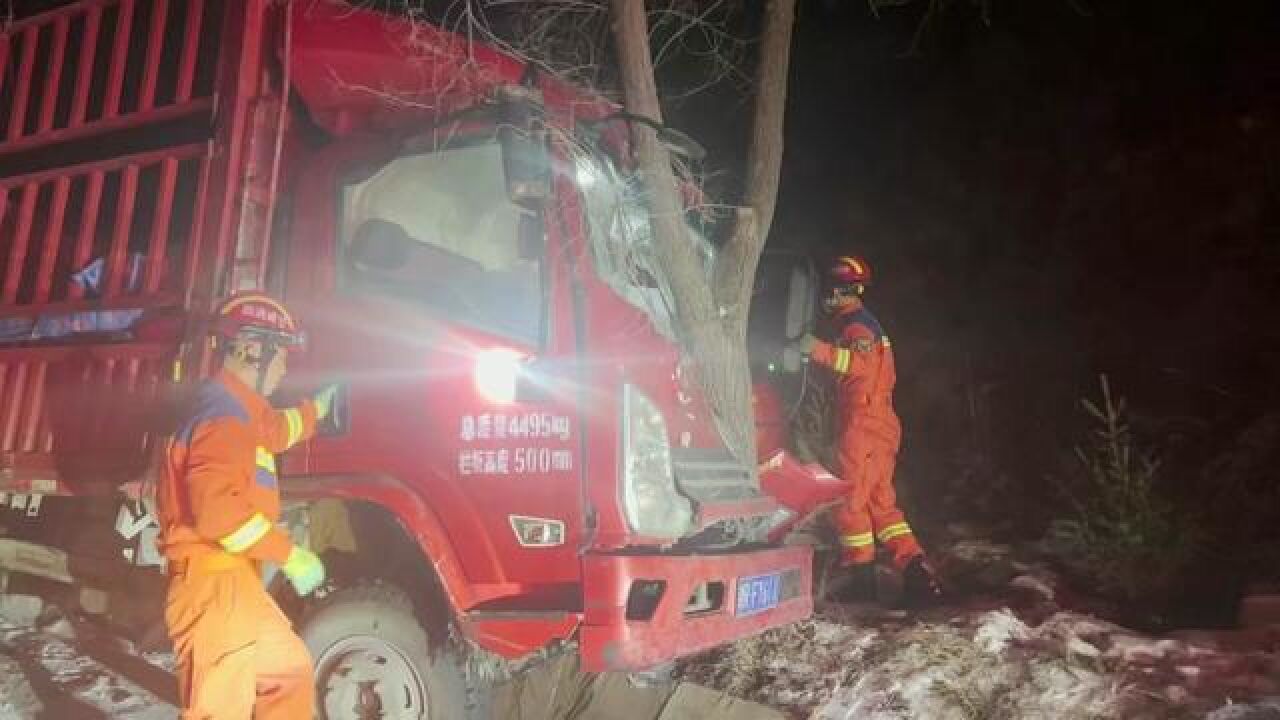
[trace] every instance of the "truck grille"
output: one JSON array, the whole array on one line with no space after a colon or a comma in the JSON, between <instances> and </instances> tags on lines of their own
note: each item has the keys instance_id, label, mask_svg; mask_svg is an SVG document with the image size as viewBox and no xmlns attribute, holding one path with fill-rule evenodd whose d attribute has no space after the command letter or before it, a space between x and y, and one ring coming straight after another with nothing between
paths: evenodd
<instances>
[{"instance_id":1,"label":"truck grille","mask_svg":"<svg viewBox=\"0 0 1280 720\"><path fill-rule=\"evenodd\" d=\"M681 491L693 499L702 503L741 500L759 496L758 483L754 468L744 467L726 449L672 449L672 459L676 483Z\"/></svg>"}]
</instances>

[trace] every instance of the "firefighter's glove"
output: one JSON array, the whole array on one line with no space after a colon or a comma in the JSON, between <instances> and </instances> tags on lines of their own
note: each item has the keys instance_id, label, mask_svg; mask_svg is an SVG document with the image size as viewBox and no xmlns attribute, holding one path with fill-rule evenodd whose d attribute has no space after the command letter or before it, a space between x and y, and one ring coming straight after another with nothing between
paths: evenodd
<instances>
[{"instance_id":1,"label":"firefighter's glove","mask_svg":"<svg viewBox=\"0 0 1280 720\"><path fill-rule=\"evenodd\" d=\"M312 398L316 411L317 418L322 419L327 418L332 411L334 402L338 389L337 384L331 384L321 389L314 394Z\"/></svg>"},{"instance_id":2,"label":"firefighter's glove","mask_svg":"<svg viewBox=\"0 0 1280 720\"><path fill-rule=\"evenodd\" d=\"M323 582L325 578L325 568L319 557L308 549L295 545L291 550L287 560L282 569L299 596L305 596L316 590Z\"/></svg>"}]
</instances>

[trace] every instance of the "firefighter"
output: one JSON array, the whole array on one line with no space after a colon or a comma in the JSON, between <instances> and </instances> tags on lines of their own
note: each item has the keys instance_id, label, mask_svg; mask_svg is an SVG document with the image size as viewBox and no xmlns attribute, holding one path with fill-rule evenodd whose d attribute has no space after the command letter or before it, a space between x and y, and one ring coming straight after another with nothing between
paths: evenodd
<instances>
[{"instance_id":1,"label":"firefighter","mask_svg":"<svg viewBox=\"0 0 1280 720\"><path fill-rule=\"evenodd\" d=\"M276 526L281 511L274 456L313 434L317 419L329 414L335 390L330 386L288 410L275 410L265 398L277 388L285 372L288 355L303 342L290 313L275 300L256 292L233 295L219 307L213 322L214 343L223 364L218 375L200 386L193 403L166 446L157 489L157 511L161 528L159 546L167 561L169 583L164 618L176 653L183 719L311 720L314 702L312 661L303 643L260 581L263 562L279 567L300 596L309 594L321 584L326 574L321 560L306 548L293 544L288 534Z\"/></svg>"},{"instance_id":2,"label":"firefighter","mask_svg":"<svg viewBox=\"0 0 1280 720\"><path fill-rule=\"evenodd\" d=\"M902 573L905 603L917 606L935 602L941 591L911 528L896 503L893 477L902 428L891 402L896 376L890 341L878 321L863 303L862 296L872 277L867 261L855 256L839 257L828 271L830 294L823 303L833 322L832 340L827 342L806 334L798 348L814 362L828 369L834 377L837 396L835 460L837 474L852 486L849 495L832 514L842 544L841 563L847 577L834 595L837 601L852 602L874 599L876 542L887 550L896 569Z\"/></svg>"}]
</instances>

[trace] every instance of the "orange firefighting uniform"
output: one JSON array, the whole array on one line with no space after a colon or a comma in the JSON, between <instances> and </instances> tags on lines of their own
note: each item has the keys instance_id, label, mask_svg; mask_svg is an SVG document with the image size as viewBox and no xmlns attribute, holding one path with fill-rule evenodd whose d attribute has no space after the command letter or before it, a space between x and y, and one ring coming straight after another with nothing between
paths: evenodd
<instances>
[{"instance_id":1,"label":"orange firefighting uniform","mask_svg":"<svg viewBox=\"0 0 1280 720\"><path fill-rule=\"evenodd\" d=\"M183 719L311 720L314 702L312 658L262 584L259 564L265 560L283 567L293 545L287 534L275 526L281 512L274 455L313 434L317 415L311 400L281 412L238 379L224 372L200 388L192 409L169 442L159 475L156 508L161 529L159 546L168 561L170 579L164 617L176 652Z\"/></svg>"},{"instance_id":2,"label":"orange firefighting uniform","mask_svg":"<svg viewBox=\"0 0 1280 720\"><path fill-rule=\"evenodd\" d=\"M838 329L835 342L817 341L810 354L813 361L831 370L835 377L837 393L836 473L852 486L848 497L833 513L843 550L843 563L848 565L874 562L876 540L891 552L894 564L900 571L923 552L896 502L893 478L902 425L892 407L892 393L896 380L894 360L889 339L876 319L858 298L854 298L850 304L841 307L836 318Z\"/></svg>"}]
</instances>

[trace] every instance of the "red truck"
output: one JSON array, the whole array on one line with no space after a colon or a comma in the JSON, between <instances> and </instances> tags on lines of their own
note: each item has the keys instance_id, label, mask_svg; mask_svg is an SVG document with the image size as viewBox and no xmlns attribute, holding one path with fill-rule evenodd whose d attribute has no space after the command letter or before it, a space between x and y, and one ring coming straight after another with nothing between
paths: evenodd
<instances>
[{"instance_id":1,"label":"red truck","mask_svg":"<svg viewBox=\"0 0 1280 720\"><path fill-rule=\"evenodd\" d=\"M461 652L435 652L452 632L507 659L573 641L585 670L637 670L806 617L812 612L810 550L769 540L780 505L760 489L757 470L732 458L682 364L658 267L648 253L646 208L627 145L628 118L615 106L495 49L437 28L328 1L82 0L10 23L0 40L0 492L6 506L0 563L11 581L38 575L79 589L83 605L124 625L150 620L161 582L147 488L151 458L172 409L211 370L205 317L220 297L241 289L265 288L293 309L308 334L309 351L290 368L298 390L336 379L342 386L335 420L318 437L280 458L290 531L324 553L334 577L325 599L299 615L300 632L313 648L326 717L343 717L346 699L448 708L461 676ZM692 225L689 241L714 252Z\"/></svg>"}]
</instances>

